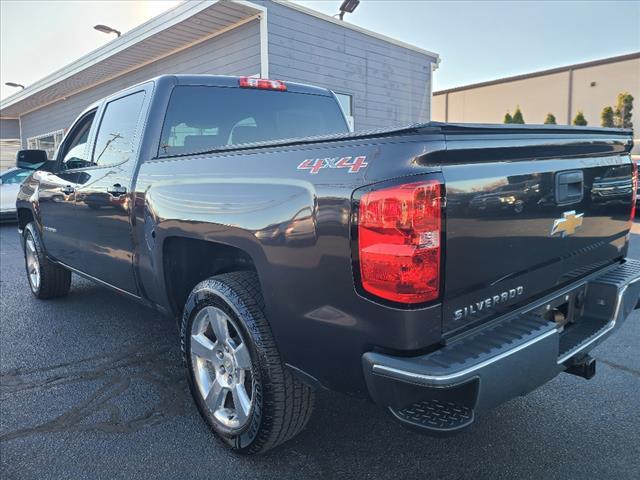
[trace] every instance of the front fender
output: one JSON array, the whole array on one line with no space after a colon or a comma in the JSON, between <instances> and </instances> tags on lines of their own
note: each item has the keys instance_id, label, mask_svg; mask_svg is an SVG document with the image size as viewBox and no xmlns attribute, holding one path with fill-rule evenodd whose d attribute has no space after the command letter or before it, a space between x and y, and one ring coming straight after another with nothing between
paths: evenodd
<instances>
[{"instance_id":1,"label":"front fender","mask_svg":"<svg viewBox=\"0 0 640 480\"><path fill-rule=\"evenodd\" d=\"M23 218L21 215L20 211L28 211L31 217L36 224L37 229L42 233L42 224L39 206L39 189L38 172L35 172L30 176L21 184L16 201L16 208L18 215L18 229L21 235L24 227Z\"/></svg>"}]
</instances>

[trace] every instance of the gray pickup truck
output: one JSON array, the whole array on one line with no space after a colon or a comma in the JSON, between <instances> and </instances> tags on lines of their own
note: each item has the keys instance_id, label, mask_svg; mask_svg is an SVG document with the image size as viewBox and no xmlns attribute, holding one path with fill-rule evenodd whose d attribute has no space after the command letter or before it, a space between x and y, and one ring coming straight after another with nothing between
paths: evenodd
<instances>
[{"instance_id":1,"label":"gray pickup truck","mask_svg":"<svg viewBox=\"0 0 640 480\"><path fill-rule=\"evenodd\" d=\"M20 150L17 165L35 170L22 186L16 204L30 288L39 300L67 295L74 272L177 320L189 384L198 409L217 436L236 451L247 454L263 452L293 437L305 427L313 408L314 390L324 388L372 399L405 426L430 434L450 434L471 426L477 414L538 387L563 371L590 379L595 373L595 360L587 353L623 322L639 302L640 263L626 258L635 209L636 173L630 158L631 131L550 126L463 125L430 123L372 132L351 133L334 95L325 89L266 79L206 76L162 76L118 93L88 107L71 127L52 161L42 151Z\"/></svg>"}]
</instances>

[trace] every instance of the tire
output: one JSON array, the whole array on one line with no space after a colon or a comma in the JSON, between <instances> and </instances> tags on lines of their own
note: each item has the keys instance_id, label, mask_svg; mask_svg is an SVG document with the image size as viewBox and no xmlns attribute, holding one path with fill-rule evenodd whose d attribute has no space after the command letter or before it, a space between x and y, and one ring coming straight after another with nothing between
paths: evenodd
<instances>
[{"instance_id":1,"label":"tire","mask_svg":"<svg viewBox=\"0 0 640 480\"><path fill-rule=\"evenodd\" d=\"M265 315L263 299L257 275L253 272L243 271L215 276L198 284L188 297L181 323L181 348L187 371L190 389L200 413L214 433L233 451L247 455L260 454L289 440L304 429L311 415L314 402L314 391L298 380L282 363L268 322ZM224 352L219 345L231 346ZM228 380L232 375L224 376L233 371L233 381ZM226 394L222 386L228 385ZM236 402L243 407L237 409ZM228 332L225 338L225 324Z\"/></svg>"},{"instance_id":2,"label":"tire","mask_svg":"<svg viewBox=\"0 0 640 480\"><path fill-rule=\"evenodd\" d=\"M38 231L34 223L30 222L25 227L23 231L23 243L25 258L25 265L30 288L35 297L42 299L48 299L60 297L67 295L70 289L71 281L71 272L65 268L48 260L46 256L44 247Z\"/></svg>"}]
</instances>

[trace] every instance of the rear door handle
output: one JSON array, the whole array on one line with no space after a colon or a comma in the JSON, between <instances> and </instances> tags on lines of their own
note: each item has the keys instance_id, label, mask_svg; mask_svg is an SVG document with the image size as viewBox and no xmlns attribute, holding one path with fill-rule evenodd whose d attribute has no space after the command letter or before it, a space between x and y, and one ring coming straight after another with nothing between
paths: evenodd
<instances>
[{"instance_id":1,"label":"rear door handle","mask_svg":"<svg viewBox=\"0 0 640 480\"><path fill-rule=\"evenodd\" d=\"M61 192L67 195L69 195L75 192L75 188L70 185L68 185L62 188L61 187Z\"/></svg>"},{"instance_id":2,"label":"rear door handle","mask_svg":"<svg viewBox=\"0 0 640 480\"><path fill-rule=\"evenodd\" d=\"M112 186L107 188L107 192L111 194L112 196L117 197L126 194L127 190L126 187L124 187L119 184L115 184Z\"/></svg>"}]
</instances>

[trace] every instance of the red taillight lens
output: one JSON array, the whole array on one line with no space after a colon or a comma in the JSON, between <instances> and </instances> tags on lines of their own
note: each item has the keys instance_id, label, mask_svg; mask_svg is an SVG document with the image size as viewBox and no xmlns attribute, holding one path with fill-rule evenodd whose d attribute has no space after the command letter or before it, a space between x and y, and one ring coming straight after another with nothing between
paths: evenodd
<instances>
[{"instance_id":1,"label":"red taillight lens","mask_svg":"<svg viewBox=\"0 0 640 480\"><path fill-rule=\"evenodd\" d=\"M360 272L362 285L365 291L388 300L405 303L420 303L436 299L439 295L440 277L441 185L436 179L424 182L407 184L371 191L362 196L359 207L358 234Z\"/></svg>"},{"instance_id":2,"label":"red taillight lens","mask_svg":"<svg viewBox=\"0 0 640 480\"><path fill-rule=\"evenodd\" d=\"M638 181L638 166L637 161L632 160L633 170L633 182L632 205L630 217L630 221L633 222L636 214L636 203L637 199Z\"/></svg>"},{"instance_id":3,"label":"red taillight lens","mask_svg":"<svg viewBox=\"0 0 640 480\"><path fill-rule=\"evenodd\" d=\"M284 82L277 80L264 79L249 77L241 77L239 80L240 87L247 88L265 89L272 90L286 91L287 89L286 85Z\"/></svg>"}]
</instances>

